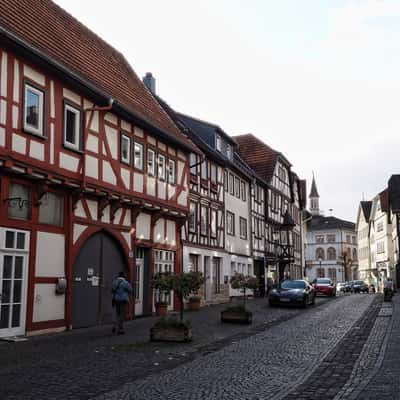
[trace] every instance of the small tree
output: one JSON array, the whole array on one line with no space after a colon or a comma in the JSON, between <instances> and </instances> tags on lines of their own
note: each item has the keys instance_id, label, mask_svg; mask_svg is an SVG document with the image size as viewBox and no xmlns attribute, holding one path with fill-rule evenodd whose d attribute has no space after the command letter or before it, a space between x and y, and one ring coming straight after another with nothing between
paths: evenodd
<instances>
[{"instance_id":1,"label":"small tree","mask_svg":"<svg viewBox=\"0 0 400 400\"><path fill-rule=\"evenodd\" d=\"M156 303L166 303L165 299L172 289L172 283L173 275L169 272L159 272L155 274L154 274L152 278L151 283L152 288L156 289L157 291L157 296Z\"/></svg>"},{"instance_id":2,"label":"small tree","mask_svg":"<svg viewBox=\"0 0 400 400\"><path fill-rule=\"evenodd\" d=\"M234 289L238 289L242 290L243 294L243 305L245 309L246 303L246 290L249 289L257 289L258 285L258 283L257 278L249 275L245 276L244 274L240 273L235 273L230 279L230 283L232 288Z\"/></svg>"},{"instance_id":3,"label":"small tree","mask_svg":"<svg viewBox=\"0 0 400 400\"><path fill-rule=\"evenodd\" d=\"M187 299L192 293L197 292L200 288L204 281L201 272L183 272L172 276L172 288L175 292L179 299L180 305L180 321L183 322L184 299Z\"/></svg>"},{"instance_id":4,"label":"small tree","mask_svg":"<svg viewBox=\"0 0 400 400\"><path fill-rule=\"evenodd\" d=\"M198 291L202 284L203 284L204 280L200 272L183 272L178 274L174 274L167 272L162 273L157 273L153 276L152 281L152 288L159 290L159 295L163 293L170 293L171 290L173 290L179 299L180 303L180 321L183 322L183 311L184 305L183 301L187 298L193 293Z\"/></svg>"}]
</instances>

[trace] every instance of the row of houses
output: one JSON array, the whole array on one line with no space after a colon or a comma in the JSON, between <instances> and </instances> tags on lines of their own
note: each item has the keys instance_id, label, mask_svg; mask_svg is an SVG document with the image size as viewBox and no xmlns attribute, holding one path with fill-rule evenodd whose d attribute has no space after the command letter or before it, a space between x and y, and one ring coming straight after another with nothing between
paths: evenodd
<instances>
[{"instance_id":1,"label":"row of houses","mask_svg":"<svg viewBox=\"0 0 400 400\"><path fill-rule=\"evenodd\" d=\"M386 189L374 196L372 200L368 201L361 201L358 208L357 219L358 248L359 258L359 278L366 281L368 284L372 284L377 288L382 288L383 282L388 279L393 280L398 288L400 285L399 235L400 191L400 175L392 175L387 184Z\"/></svg>"},{"instance_id":2,"label":"row of houses","mask_svg":"<svg viewBox=\"0 0 400 400\"><path fill-rule=\"evenodd\" d=\"M133 284L135 301L130 310L131 317L150 314L155 310L151 279L153 272L198 270L204 274L205 282L201 292L204 303L224 301L236 294L228 285L233 273L255 274L259 281L259 294L263 295L267 279L277 280L285 274L295 278L303 277L303 233L302 213L305 206L305 182L294 173L287 158L250 134L232 137L216 124L177 112L155 93L155 81L151 75L145 76L145 86L121 54L51 1L18 0L0 3L0 336L40 333L94 325L112 320L111 283L119 271L125 271ZM174 308L177 300L171 297L169 307Z\"/></svg>"}]
</instances>

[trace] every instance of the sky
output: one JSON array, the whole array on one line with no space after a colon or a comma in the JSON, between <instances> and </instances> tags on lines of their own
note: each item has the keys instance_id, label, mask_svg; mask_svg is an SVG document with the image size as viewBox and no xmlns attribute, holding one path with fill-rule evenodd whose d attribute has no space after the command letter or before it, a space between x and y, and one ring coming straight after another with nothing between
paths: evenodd
<instances>
[{"instance_id":1,"label":"sky","mask_svg":"<svg viewBox=\"0 0 400 400\"><path fill-rule=\"evenodd\" d=\"M156 77L156 92L176 110L217 124L230 135L252 133L286 156L292 164L292 168L301 178L306 179L309 193L313 172L320 196L320 207L327 214L355 222L359 201L371 199L385 188L391 175L400 172L397 153L400 143L400 0L113 0L57 0L55 1L123 54L140 77L149 71Z\"/></svg>"}]
</instances>

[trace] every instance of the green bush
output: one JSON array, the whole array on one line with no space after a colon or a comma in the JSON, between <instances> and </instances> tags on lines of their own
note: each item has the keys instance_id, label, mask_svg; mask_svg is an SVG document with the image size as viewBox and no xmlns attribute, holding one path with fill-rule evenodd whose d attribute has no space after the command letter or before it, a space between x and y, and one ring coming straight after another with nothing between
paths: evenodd
<instances>
[{"instance_id":1,"label":"green bush","mask_svg":"<svg viewBox=\"0 0 400 400\"><path fill-rule=\"evenodd\" d=\"M191 328L191 323L189 320L183 321L178 320L176 317L167 317L169 318L162 317L164 318L160 318L155 324L154 327L159 328L187 328L187 329Z\"/></svg>"}]
</instances>

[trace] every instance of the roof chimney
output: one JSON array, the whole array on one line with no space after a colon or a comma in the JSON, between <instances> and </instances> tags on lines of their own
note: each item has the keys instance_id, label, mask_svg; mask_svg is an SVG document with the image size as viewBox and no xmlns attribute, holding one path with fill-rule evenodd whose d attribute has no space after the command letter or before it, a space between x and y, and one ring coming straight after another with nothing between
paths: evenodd
<instances>
[{"instance_id":1,"label":"roof chimney","mask_svg":"<svg viewBox=\"0 0 400 400\"><path fill-rule=\"evenodd\" d=\"M143 76L143 82L146 87L150 90L152 94L156 94L156 82L151 72L147 72L145 76L144 78Z\"/></svg>"}]
</instances>

